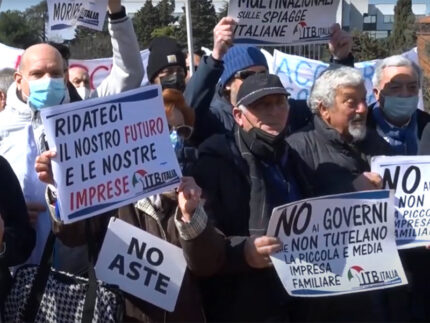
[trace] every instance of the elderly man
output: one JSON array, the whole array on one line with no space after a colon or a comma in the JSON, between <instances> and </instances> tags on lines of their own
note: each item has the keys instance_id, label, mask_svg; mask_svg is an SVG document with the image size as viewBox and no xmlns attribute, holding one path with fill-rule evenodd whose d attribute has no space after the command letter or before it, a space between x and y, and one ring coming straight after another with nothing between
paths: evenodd
<instances>
[{"instance_id":1,"label":"elderly man","mask_svg":"<svg viewBox=\"0 0 430 323\"><path fill-rule=\"evenodd\" d=\"M200 156L195 168L195 177L198 184L202 187L208 215L218 228L229 237L227 256L223 273L204 282L208 319L214 321L249 321L272 320L281 321L289 319L293 306L270 262L269 254L280 248L279 241L275 238L265 236L269 218L274 207L299 199L299 193L289 165L288 149L284 139L289 110L287 93L277 76L264 73L257 73L248 77L238 90L237 103L232 111L235 123L234 132L215 135L202 144L199 150Z\"/></svg>"},{"instance_id":2,"label":"elderly man","mask_svg":"<svg viewBox=\"0 0 430 323\"><path fill-rule=\"evenodd\" d=\"M75 87L77 92L82 99L83 100L88 99L90 96L91 91L90 82L90 78L87 69L81 66L73 65L75 66L70 66L68 72L69 78L69 82Z\"/></svg>"},{"instance_id":3,"label":"elderly man","mask_svg":"<svg viewBox=\"0 0 430 323\"><path fill-rule=\"evenodd\" d=\"M421 85L422 75L420 68L406 57L400 55L396 55L383 59L376 68L373 80L374 91L377 102L369 107L369 114L368 123L370 127L377 130L378 134L390 144L393 153L399 155L416 155L418 150L419 142L421 139L424 127L430 122L430 115L420 110L417 110L418 98L418 93Z\"/></svg>"},{"instance_id":4,"label":"elderly man","mask_svg":"<svg viewBox=\"0 0 430 323\"><path fill-rule=\"evenodd\" d=\"M188 105L196 110L196 120L193 138L195 142L199 144L212 135L218 133L231 132L235 123L231 112L233 107L236 103L237 93L244 79L255 72L265 72L269 70L265 57L257 47L252 46L236 45L232 46L236 23L232 17L222 18L214 29L214 41L212 55L202 57L198 69L188 83L184 94ZM332 55L332 62L339 64L352 65L354 60L351 53L352 43L352 37L347 33L341 30L339 24L333 24L332 29L332 34L329 44L329 49ZM296 100L290 99L289 103L291 111L288 130L293 131L302 127L309 121L311 114L304 100Z\"/></svg>"},{"instance_id":5,"label":"elderly man","mask_svg":"<svg viewBox=\"0 0 430 323\"><path fill-rule=\"evenodd\" d=\"M389 154L389 145L373 131L366 127L367 108L366 99L366 91L363 77L359 71L349 67L342 67L327 70L315 81L308 102L314 115L312 125L288 137L287 141L291 148L291 157L290 162L294 163L295 173L303 191L309 197L381 188L381 176L370 172L369 159L375 155ZM356 294L303 301L302 305L311 310L304 311L302 320L319 321L349 321L353 320L364 321L377 321L386 319L387 312L393 310L381 305L385 300L385 296L375 292Z\"/></svg>"},{"instance_id":6,"label":"elderly man","mask_svg":"<svg viewBox=\"0 0 430 323\"><path fill-rule=\"evenodd\" d=\"M48 44L39 44L29 47L23 54L19 68L15 75L15 82L16 90L8 99L6 113L0 120L0 129L3 133L0 139L0 152L10 161L22 185L28 208L31 222L36 226L37 242L32 256L29 260L30 263L38 263L50 226L44 198L45 186L39 182L33 167L37 155L45 149L44 133L40 115L40 109L64 103L69 102L69 96L66 87L64 74L65 70L61 54L52 46ZM140 86L144 71L137 42L130 19L126 15L125 10L120 0L109 0L108 6L109 14L109 28L112 39L113 55L113 66L110 74L92 94L93 97L115 94ZM5 129L15 129L16 127L22 129L18 137L22 142L18 145L14 144L13 132Z\"/></svg>"}]
</instances>

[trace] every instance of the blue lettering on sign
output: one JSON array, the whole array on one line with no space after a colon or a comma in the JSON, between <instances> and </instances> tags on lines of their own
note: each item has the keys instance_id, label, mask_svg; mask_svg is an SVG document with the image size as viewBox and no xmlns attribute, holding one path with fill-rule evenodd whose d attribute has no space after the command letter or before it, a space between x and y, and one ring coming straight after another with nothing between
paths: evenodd
<instances>
[{"instance_id":1,"label":"blue lettering on sign","mask_svg":"<svg viewBox=\"0 0 430 323\"><path fill-rule=\"evenodd\" d=\"M291 72L289 68L287 59L285 58L284 57L276 70L275 69L275 74L277 75L281 73L285 73L288 77L290 83L293 83L293 81L291 77ZM284 66L285 64L285 68L284 70Z\"/></svg>"},{"instance_id":2,"label":"blue lettering on sign","mask_svg":"<svg viewBox=\"0 0 430 323\"><path fill-rule=\"evenodd\" d=\"M305 81L301 81L299 78L299 70L302 65L306 65L309 69L312 69L312 67L308 62L304 61L301 61L297 64L295 73L296 75L296 80L299 85L303 86L307 86L307 85L310 81L309 79L305 79ZM305 74L304 72L303 74Z\"/></svg>"},{"instance_id":3,"label":"blue lettering on sign","mask_svg":"<svg viewBox=\"0 0 430 323\"><path fill-rule=\"evenodd\" d=\"M328 67L328 64L320 64L322 65L318 65L315 70L314 75L314 81L318 78L321 73Z\"/></svg>"},{"instance_id":4,"label":"blue lettering on sign","mask_svg":"<svg viewBox=\"0 0 430 323\"><path fill-rule=\"evenodd\" d=\"M299 100L307 100L307 99L309 95L309 90L307 89L304 89L300 90L297 94L296 99Z\"/></svg>"}]
</instances>

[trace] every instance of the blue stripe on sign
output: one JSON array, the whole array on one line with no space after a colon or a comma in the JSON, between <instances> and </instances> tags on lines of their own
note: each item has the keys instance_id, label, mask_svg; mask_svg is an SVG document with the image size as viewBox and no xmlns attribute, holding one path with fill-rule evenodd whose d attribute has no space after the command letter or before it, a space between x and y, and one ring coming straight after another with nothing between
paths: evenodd
<instances>
[{"instance_id":1,"label":"blue stripe on sign","mask_svg":"<svg viewBox=\"0 0 430 323\"><path fill-rule=\"evenodd\" d=\"M388 198L389 196L390 191L388 190L381 190L379 191L358 192L349 193L340 195L324 197L321 199L379 199Z\"/></svg>"}]
</instances>

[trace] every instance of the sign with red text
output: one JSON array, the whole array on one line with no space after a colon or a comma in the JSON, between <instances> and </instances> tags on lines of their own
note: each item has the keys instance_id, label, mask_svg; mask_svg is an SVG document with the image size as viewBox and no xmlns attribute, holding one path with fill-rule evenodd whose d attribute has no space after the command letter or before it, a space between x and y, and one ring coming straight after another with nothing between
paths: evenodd
<instances>
[{"instance_id":1,"label":"sign with red text","mask_svg":"<svg viewBox=\"0 0 430 323\"><path fill-rule=\"evenodd\" d=\"M336 22L337 13L340 1L335 0L310 1L306 0L229 0L228 16L234 18L237 22L235 29L234 43L241 43L261 45L268 44L300 44L312 42L326 42L329 38L331 33L330 26Z\"/></svg>"},{"instance_id":2,"label":"sign with red text","mask_svg":"<svg viewBox=\"0 0 430 323\"><path fill-rule=\"evenodd\" d=\"M407 280L397 251L394 232L393 203L394 192L386 190L349 193L308 199L275 208L271 217L267 234L279 238L282 242L282 250L272 255L271 259L283 285L290 295L301 297L311 297L332 296L393 287L407 284Z\"/></svg>"},{"instance_id":3,"label":"sign with red text","mask_svg":"<svg viewBox=\"0 0 430 323\"><path fill-rule=\"evenodd\" d=\"M395 231L398 249L403 249L430 245L430 156L377 156L372 158L371 169L383 178L383 187L387 189L391 189L395 190L395 210L394 214L395 224Z\"/></svg>"},{"instance_id":4,"label":"sign with red text","mask_svg":"<svg viewBox=\"0 0 430 323\"><path fill-rule=\"evenodd\" d=\"M111 218L103 244L99 254L95 269L97 278L109 284L117 285L122 290L165 310L173 312L175 307L187 265L181 249L126 222L115 218Z\"/></svg>"},{"instance_id":5,"label":"sign with red text","mask_svg":"<svg viewBox=\"0 0 430 323\"><path fill-rule=\"evenodd\" d=\"M48 0L47 2L49 19L48 28L51 31L55 31L67 29L78 25L101 31L103 27L105 20L107 9L108 0Z\"/></svg>"},{"instance_id":6,"label":"sign with red text","mask_svg":"<svg viewBox=\"0 0 430 323\"><path fill-rule=\"evenodd\" d=\"M178 186L182 174L171 143L161 93L161 86L148 86L117 95L84 101L43 109L41 113L50 149L57 151L57 156L52 162L53 173L57 188L61 219L66 223L82 220L136 201L147 196L163 192Z\"/></svg>"}]
</instances>

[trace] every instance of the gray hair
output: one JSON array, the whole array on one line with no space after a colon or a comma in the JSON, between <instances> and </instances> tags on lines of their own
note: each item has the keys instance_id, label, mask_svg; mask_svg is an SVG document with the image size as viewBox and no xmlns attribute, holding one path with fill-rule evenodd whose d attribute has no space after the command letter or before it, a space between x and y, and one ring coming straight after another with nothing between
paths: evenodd
<instances>
[{"instance_id":1,"label":"gray hair","mask_svg":"<svg viewBox=\"0 0 430 323\"><path fill-rule=\"evenodd\" d=\"M6 93L11 84L14 82L14 76L15 70L11 68L6 68L1 70L0 71L0 91Z\"/></svg>"},{"instance_id":2,"label":"gray hair","mask_svg":"<svg viewBox=\"0 0 430 323\"><path fill-rule=\"evenodd\" d=\"M339 87L345 87L350 86L354 87L364 83L364 79L360 71L350 67L339 67L334 69L328 69L325 71L317 78L312 87L310 95L308 99L308 105L314 114L318 114L319 110L319 105L322 103L326 107L331 107L334 105L336 92Z\"/></svg>"},{"instance_id":3,"label":"gray hair","mask_svg":"<svg viewBox=\"0 0 430 323\"><path fill-rule=\"evenodd\" d=\"M418 78L418 86L421 87L422 81L422 73L421 69L417 64L406 57L401 55L394 55L384 59L377 64L372 80L373 86L374 88L378 88L381 81L383 70L387 67L399 67L404 66L413 68Z\"/></svg>"}]
</instances>

